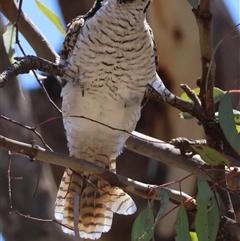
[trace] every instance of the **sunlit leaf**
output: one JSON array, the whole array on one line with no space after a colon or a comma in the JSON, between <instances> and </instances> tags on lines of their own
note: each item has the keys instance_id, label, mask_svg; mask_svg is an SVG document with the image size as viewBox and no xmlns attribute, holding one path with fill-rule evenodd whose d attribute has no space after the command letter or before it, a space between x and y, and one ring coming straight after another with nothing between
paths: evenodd
<instances>
[{"instance_id":1,"label":"sunlit leaf","mask_svg":"<svg viewBox=\"0 0 240 241\"><path fill-rule=\"evenodd\" d=\"M154 232L154 227L153 229L154 223L154 219L151 207L149 205L143 210L142 210L136 219L133 225L132 232L131 237L132 235L132 241L148 241L152 239Z\"/></svg>"},{"instance_id":2,"label":"sunlit leaf","mask_svg":"<svg viewBox=\"0 0 240 241\"><path fill-rule=\"evenodd\" d=\"M233 109L233 112L235 124L240 125L240 111L238 110Z\"/></svg>"},{"instance_id":3,"label":"sunlit leaf","mask_svg":"<svg viewBox=\"0 0 240 241\"><path fill-rule=\"evenodd\" d=\"M181 112L179 116L180 118L185 119L190 119L194 117L190 114L186 112ZM190 101L191 101L191 100L185 92L180 96L180 97L185 100ZM192 90L194 91L193 92L197 95L199 95L200 89L201 88L196 88Z\"/></svg>"},{"instance_id":4,"label":"sunlit leaf","mask_svg":"<svg viewBox=\"0 0 240 241\"><path fill-rule=\"evenodd\" d=\"M225 93L226 95L226 91L224 91L216 87L214 87L213 92L214 102L215 104L221 100L224 95ZM194 117L190 114L186 112L181 112L180 114L180 118L185 119L190 119ZM185 92L181 96L182 99L187 100L189 101L190 99ZM193 89L194 93L197 95L199 95L200 91L200 88L195 88L197 89ZM217 114L218 116L218 113Z\"/></svg>"},{"instance_id":5,"label":"sunlit leaf","mask_svg":"<svg viewBox=\"0 0 240 241\"><path fill-rule=\"evenodd\" d=\"M195 152L199 154L201 156L202 160L211 165L216 166L222 164L227 166L230 167L230 163L226 156L222 154L216 150L208 146L204 145L191 145L191 146Z\"/></svg>"},{"instance_id":6,"label":"sunlit leaf","mask_svg":"<svg viewBox=\"0 0 240 241\"><path fill-rule=\"evenodd\" d=\"M226 91L221 90L220 88L214 87L213 91L214 103L216 103L220 101L224 95L225 93L226 95ZM183 94L182 92L181 98L185 100L191 100L185 92ZM196 88L192 90L197 96L198 96L200 92L200 88Z\"/></svg>"},{"instance_id":7,"label":"sunlit leaf","mask_svg":"<svg viewBox=\"0 0 240 241\"><path fill-rule=\"evenodd\" d=\"M180 97L185 100L189 100L187 101L191 100L185 92L183 93L182 93ZM198 96L200 92L200 88L196 88L192 90L197 96Z\"/></svg>"},{"instance_id":8,"label":"sunlit leaf","mask_svg":"<svg viewBox=\"0 0 240 241\"><path fill-rule=\"evenodd\" d=\"M226 91L224 91L216 87L214 87L213 91L214 103L215 103L219 102L226 93Z\"/></svg>"},{"instance_id":9,"label":"sunlit leaf","mask_svg":"<svg viewBox=\"0 0 240 241\"><path fill-rule=\"evenodd\" d=\"M4 34L3 35L4 46L7 53L10 61L11 63L15 62L14 58L16 57L15 50L16 33L16 29L9 21L6 26L6 30Z\"/></svg>"},{"instance_id":10,"label":"sunlit leaf","mask_svg":"<svg viewBox=\"0 0 240 241\"><path fill-rule=\"evenodd\" d=\"M222 99L219 106L219 123L223 131L223 132L227 139L230 144L236 152L240 154L240 136L237 131L234 119L234 116L232 108L231 100L229 94L227 93Z\"/></svg>"},{"instance_id":11,"label":"sunlit leaf","mask_svg":"<svg viewBox=\"0 0 240 241\"><path fill-rule=\"evenodd\" d=\"M38 0L35 0L36 3L39 9L51 20L61 33L61 34L65 35L65 29L64 29L58 16L49 9Z\"/></svg>"},{"instance_id":12,"label":"sunlit leaf","mask_svg":"<svg viewBox=\"0 0 240 241\"><path fill-rule=\"evenodd\" d=\"M190 232L191 241L198 241L198 238L196 232Z\"/></svg>"},{"instance_id":13,"label":"sunlit leaf","mask_svg":"<svg viewBox=\"0 0 240 241\"><path fill-rule=\"evenodd\" d=\"M168 191L163 190L159 189L161 190L155 189L155 191L159 197L162 197L161 204L160 208L155 219L155 226L156 226L159 220L162 216L164 212L166 209L167 205L169 201L169 196L167 192Z\"/></svg>"},{"instance_id":14,"label":"sunlit leaf","mask_svg":"<svg viewBox=\"0 0 240 241\"><path fill-rule=\"evenodd\" d=\"M198 178L198 193L196 198L197 204L197 212L195 222L196 231L198 238L199 241L215 241L216 239L217 234L219 225L219 213L216 201L215 202L214 194L202 174L200 174Z\"/></svg>"},{"instance_id":15,"label":"sunlit leaf","mask_svg":"<svg viewBox=\"0 0 240 241\"><path fill-rule=\"evenodd\" d=\"M176 235L175 240L178 241L191 241L191 238L189 232L189 225L187 215L185 208L183 204L181 204L178 211L177 216L177 220L175 224Z\"/></svg>"},{"instance_id":16,"label":"sunlit leaf","mask_svg":"<svg viewBox=\"0 0 240 241\"><path fill-rule=\"evenodd\" d=\"M237 132L240 133L240 125L236 125Z\"/></svg>"}]
</instances>

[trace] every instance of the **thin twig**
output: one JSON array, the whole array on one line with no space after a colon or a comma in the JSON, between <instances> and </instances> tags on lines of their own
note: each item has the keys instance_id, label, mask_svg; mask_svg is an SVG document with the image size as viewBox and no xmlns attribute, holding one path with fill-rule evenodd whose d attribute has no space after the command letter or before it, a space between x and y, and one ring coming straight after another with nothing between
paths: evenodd
<instances>
[{"instance_id":1,"label":"thin twig","mask_svg":"<svg viewBox=\"0 0 240 241\"><path fill-rule=\"evenodd\" d=\"M37 131L36 130L36 129L39 125L36 127L32 127L22 124L19 122L14 120L2 115L0 115L0 118L10 122L24 128L25 129L31 131L40 139L42 143L45 147L46 148L51 151L52 151L52 150L48 144L46 143L41 134Z\"/></svg>"},{"instance_id":2,"label":"thin twig","mask_svg":"<svg viewBox=\"0 0 240 241\"><path fill-rule=\"evenodd\" d=\"M12 199L12 195L11 180L11 160L12 156L10 151L8 151L8 157L9 155L8 164L8 169L7 173L8 181L8 192L9 196L10 210L9 212L11 213L13 208Z\"/></svg>"}]
</instances>

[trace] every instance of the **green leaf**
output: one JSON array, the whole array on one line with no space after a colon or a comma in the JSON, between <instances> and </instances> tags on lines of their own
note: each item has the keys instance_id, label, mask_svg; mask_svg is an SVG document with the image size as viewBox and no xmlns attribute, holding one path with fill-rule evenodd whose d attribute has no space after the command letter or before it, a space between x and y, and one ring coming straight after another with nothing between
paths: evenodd
<instances>
[{"instance_id":1,"label":"green leaf","mask_svg":"<svg viewBox=\"0 0 240 241\"><path fill-rule=\"evenodd\" d=\"M197 212L195 222L195 226L199 241L209 241L209 235L208 218L208 207L204 201L198 195L196 201L197 199Z\"/></svg>"},{"instance_id":2,"label":"green leaf","mask_svg":"<svg viewBox=\"0 0 240 241\"><path fill-rule=\"evenodd\" d=\"M16 33L16 29L9 21L6 26L6 30L4 34L3 35L4 46L7 53L10 61L11 63L15 62L14 58L16 57L15 50Z\"/></svg>"},{"instance_id":3,"label":"green leaf","mask_svg":"<svg viewBox=\"0 0 240 241\"><path fill-rule=\"evenodd\" d=\"M215 103L219 102L222 98L227 92L220 89L221 88L214 87L213 91L214 103ZM185 92L183 94L182 92L181 98L185 100L191 100ZM197 88L193 89L193 92L198 96L200 92L200 88Z\"/></svg>"},{"instance_id":4,"label":"green leaf","mask_svg":"<svg viewBox=\"0 0 240 241\"><path fill-rule=\"evenodd\" d=\"M186 211L184 206L181 202L181 204L178 211L177 216L177 220L175 224L175 229L177 234L175 238L176 241L191 241L191 238L189 232L189 225Z\"/></svg>"},{"instance_id":5,"label":"green leaf","mask_svg":"<svg viewBox=\"0 0 240 241\"><path fill-rule=\"evenodd\" d=\"M217 234L219 225L219 213L218 209L217 204L214 198L214 194L202 174L201 173L198 177L198 193L196 198L197 204L197 212L195 221L195 225L198 238L199 241L215 241L216 239Z\"/></svg>"},{"instance_id":6,"label":"green leaf","mask_svg":"<svg viewBox=\"0 0 240 241\"><path fill-rule=\"evenodd\" d=\"M62 34L65 35L65 29L64 29L58 16L49 9L38 0L35 0L36 3L39 9L50 19Z\"/></svg>"},{"instance_id":7,"label":"green leaf","mask_svg":"<svg viewBox=\"0 0 240 241\"><path fill-rule=\"evenodd\" d=\"M239 135L240 132L240 125L236 125L236 128Z\"/></svg>"},{"instance_id":8,"label":"green leaf","mask_svg":"<svg viewBox=\"0 0 240 241\"><path fill-rule=\"evenodd\" d=\"M191 241L198 241L198 238L196 232L190 232Z\"/></svg>"},{"instance_id":9,"label":"green leaf","mask_svg":"<svg viewBox=\"0 0 240 241\"><path fill-rule=\"evenodd\" d=\"M143 210L142 210L136 219L133 225L132 232L131 237L132 235L132 241L148 241L152 239L154 232L154 227L153 229L154 223L154 219L151 207L149 205Z\"/></svg>"},{"instance_id":10,"label":"green leaf","mask_svg":"<svg viewBox=\"0 0 240 241\"><path fill-rule=\"evenodd\" d=\"M179 116L181 117L179 118L186 119L192 119L193 117L192 115L187 112L181 112ZM180 96L180 97L185 100L190 101L191 101L191 100L185 92ZM193 89L193 91L198 97L200 90L200 88L197 88Z\"/></svg>"},{"instance_id":11,"label":"green leaf","mask_svg":"<svg viewBox=\"0 0 240 241\"><path fill-rule=\"evenodd\" d=\"M213 92L214 102L215 104L221 100L222 98L227 92L220 89L216 87L214 87Z\"/></svg>"},{"instance_id":12,"label":"green leaf","mask_svg":"<svg viewBox=\"0 0 240 241\"><path fill-rule=\"evenodd\" d=\"M220 216L217 203L215 199L214 198L213 203L209 211L208 210L209 226L209 240L211 241L215 241L217 236L218 230L219 228Z\"/></svg>"},{"instance_id":13,"label":"green leaf","mask_svg":"<svg viewBox=\"0 0 240 241\"><path fill-rule=\"evenodd\" d=\"M162 197L161 204L161 206L159 210L155 219L155 222L154 227L156 226L159 220L163 214L166 209L167 206L169 201L169 196L167 191L163 190L155 189L155 191L159 197Z\"/></svg>"},{"instance_id":14,"label":"green leaf","mask_svg":"<svg viewBox=\"0 0 240 241\"><path fill-rule=\"evenodd\" d=\"M228 92L227 94L225 94L220 103L219 108L219 123L223 132L227 139L230 144L237 153L240 154L240 136L237 131L235 123L234 118L231 101L229 94Z\"/></svg>"},{"instance_id":15,"label":"green leaf","mask_svg":"<svg viewBox=\"0 0 240 241\"><path fill-rule=\"evenodd\" d=\"M191 100L185 92L183 93L182 93L180 97L185 100L186 100L190 101L188 100L192 101ZM196 88L192 90L192 91L198 96L200 92L200 88Z\"/></svg>"},{"instance_id":16,"label":"green leaf","mask_svg":"<svg viewBox=\"0 0 240 241\"><path fill-rule=\"evenodd\" d=\"M238 124L239 126L240 122L240 111L238 110L233 109L233 112L235 124Z\"/></svg>"},{"instance_id":17,"label":"green leaf","mask_svg":"<svg viewBox=\"0 0 240 241\"><path fill-rule=\"evenodd\" d=\"M233 109L234 120L236 125L239 125L240 123L240 111L238 110ZM192 119L193 117L192 115L187 112L181 112L179 115L180 118L185 119ZM215 112L215 116L217 120L218 119L219 113L220 112Z\"/></svg>"},{"instance_id":18,"label":"green leaf","mask_svg":"<svg viewBox=\"0 0 240 241\"><path fill-rule=\"evenodd\" d=\"M226 93L226 91L224 91L216 87L214 87L213 92L214 102L215 104L221 100L222 98ZM180 114L180 118L185 119L190 119L194 117L190 114L186 112L181 112ZM181 96L182 99L187 100L189 101L190 99L185 92ZM200 88L195 88L197 89L193 89L194 93L197 95L199 95L200 91ZM215 114L218 115L218 114L219 113ZM240 120L240 117L239 118Z\"/></svg>"},{"instance_id":19,"label":"green leaf","mask_svg":"<svg viewBox=\"0 0 240 241\"><path fill-rule=\"evenodd\" d=\"M209 164L215 166L222 164L227 166L230 167L230 163L226 156L222 154L216 150L208 146L202 145L191 145L192 149L197 153L200 155L203 160L204 161Z\"/></svg>"},{"instance_id":20,"label":"green leaf","mask_svg":"<svg viewBox=\"0 0 240 241\"><path fill-rule=\"evenodd\" d=\"M198 7L198 0L187 0L193 8L197 9Z\"/></svg>"},{"instance_id":21,"label":"green leaf","mask_svg":"<svg viewBox=\"0 0 240 241\"><path fill-rule=\"evenodd\" d=\"M238 125L240 124L240 111L238 110L233 109L233 113L234 119L235 124ZM219 116L219 112L216 112L215 115L215 116L217 120Z\"/></svg>"},{"instance_id":22,"label":"green leaf","mask_svg":"<svg viewBox=\"0 0 240 241\"><path fill-rule=\"evenodd\" d=\"M214 197L214 194L206 180L202 174L199 174L198 177L198 196L208 207L212 206Z\"/></svg>"}]
</instances>

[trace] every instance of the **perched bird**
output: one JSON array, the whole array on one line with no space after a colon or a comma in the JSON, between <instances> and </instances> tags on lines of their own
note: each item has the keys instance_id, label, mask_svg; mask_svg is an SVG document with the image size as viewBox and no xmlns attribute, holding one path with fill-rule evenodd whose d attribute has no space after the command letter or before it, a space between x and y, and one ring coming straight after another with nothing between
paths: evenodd
<instances>
[{"instance_id":1,"label":"perched bird","mask_svg":"<svg viewBox=\"0 0 240 241\"><path fill-rule=\"evenodd\" d=\"M94 163L116 173L116 158L122 152L126 140L135 128L140 116L146 85L151 83L166 95L170 94L165 88L156 71L157 61L157 53L151 30L146 21L146 12L151 0L97 0L92 8L86 15L75 18L69 25L60 56L59 63L67 68L61 80L62 88L62 109L63 119L70 155ZM71 169L67 168L62 179L57 196L55 211L55 217L70 229L63 227L63 231L72 234L78 230L80 238L98 239L103 232L108 232L111 228L113 213L128 215L133 214L136 210L135 203L129 195L119 188L111 186L107 183L83 172L78 173Z\"/></svg>"}]
</instances>

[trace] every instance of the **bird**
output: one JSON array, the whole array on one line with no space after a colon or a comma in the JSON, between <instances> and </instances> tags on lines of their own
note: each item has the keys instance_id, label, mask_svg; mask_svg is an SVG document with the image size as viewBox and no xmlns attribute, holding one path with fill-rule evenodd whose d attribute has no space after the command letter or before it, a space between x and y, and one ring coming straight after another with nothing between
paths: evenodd
<instances>
[{"instance_id":1,"label":"bird","mask_svg":"<svg viewBox=\"0 0 240 241\"><path fill-rule=\"evenodd\" d=\"M157 73L158 55L151 28L146 20L146 12L152 0L96 0L92 8L85 15L76 17L69 23L58 63L66 68L64 75L60 80L62 87L61 95L62 99L62 116L70 155L96 164L116 174L116 158L122 153L126 141L134 129L141 115L141 111L144 101L144 96L147 84L151 84L165 96L171 94L165 87ZM108 183L84 172L77 172L69 168L66 168L59 186L55 206L55 218L61 222L63 231L70 234L74 234L84 239L99 239L103 233L108 232L111 228L114 213L129 215L135 213L137 208L131 196L118 187L112 186Z\"/></svg>"}]
</instances>

